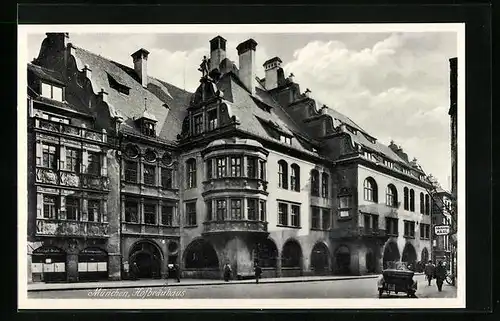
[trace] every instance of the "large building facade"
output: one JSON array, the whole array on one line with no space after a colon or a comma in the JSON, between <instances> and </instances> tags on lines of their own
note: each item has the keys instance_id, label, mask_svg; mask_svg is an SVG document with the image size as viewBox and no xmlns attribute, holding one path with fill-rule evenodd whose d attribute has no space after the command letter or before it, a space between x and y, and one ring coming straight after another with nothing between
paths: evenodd
<instances>
[{"instance_id":1,"label":"large building facade","mask_svg":"<svg viewBox=\"0 0 500 321\"><path fill-rule=\"evenodd\" d=\"M302 92L292 76L285 77L278 56L264 63L265 79L256 78L255 57L257 44L252 38L237 46L239 66L226 58L226 40L218 35L210 41L210 58L202 60L200 84L194 93L189 93L161 80L148 76L147 64L149 53L145 48L132 53L131 68L72 45L66 33L48 34L41 47L39 56L28 66L30 159L29 164L29 281L105 279L125 279L134 274L142 279L166 277L169 263L179 263L184 278L221 278L223 264L230 263L237 278L251 277L255 263L259 263L266 277L282 276L377 273L394 261L403 261L413 266L429 259L431 224L430 185L416 160L410 161L400 146L382 144L347 117L315 100L309 90Z\"/></svg>"}]
</instances>

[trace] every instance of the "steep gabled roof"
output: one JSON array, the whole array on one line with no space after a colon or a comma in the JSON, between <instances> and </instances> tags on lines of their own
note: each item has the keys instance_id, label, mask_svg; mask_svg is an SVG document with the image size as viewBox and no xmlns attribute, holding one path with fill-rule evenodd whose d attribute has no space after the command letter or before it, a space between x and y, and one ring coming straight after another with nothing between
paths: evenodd
<instances>
[{"instance_id":1,"label":"steep gabled roof","mask_svg":"<svg viewBox=\"0 0 500 321\"><path fill-rule=\"evenodd\" d=\"M148 112L154 115L158 121L157 126L157 132L161 138L171 141L175 141L177 135L180 131L183 115L183 111L187 106L188 98L191 94L174 86L151 77L148 77L148 85L145 89L140 82L133 68L128 67L73 45L74 51L74 55L77 61L78 68L82 69L84 65L88 65L91 70L91 81L95 93L97 93L103 88L108 94L108 98L109 104L121 114L125 119L125 124L131 130L135 128L133 121L142 115L146 106ZM130 88L128 94L124 94L111 87L109 80L109 75L123 86Z\"/></svg>"},{"instance_id":2,"label":"steep gabled roof","mask_svg":"<svg viewBox=\"0 0 500 321\"><path fill-rule=\"evenodd\" d=\"M231 103L231 113L236 116L240 123L238 128L249 133L268 140L273 140L277 143L282 143L277 139L271 137L265 127L267 122L271 126L276 126L285 134L293 136L295 131L301 133L304 137L308 137L283 109L272 98L267 92L257 87L256 93L253 97L238 78L232 71L223 75L217 83L217 87L224 94L223 98ZM315 155L319 155L305 148L297 139L293 139L291 146L285 143L282 145ZM267 104L270 108L264 110L258 103Z\"/></svg>"}]
</instances>

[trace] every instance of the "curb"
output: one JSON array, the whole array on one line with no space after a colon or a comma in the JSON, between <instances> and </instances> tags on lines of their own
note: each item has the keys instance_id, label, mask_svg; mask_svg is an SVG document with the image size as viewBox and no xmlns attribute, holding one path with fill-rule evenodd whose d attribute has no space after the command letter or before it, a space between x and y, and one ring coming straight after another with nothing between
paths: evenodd
<instances>
[{"instance_id":1,"label":"curb","mask_svg":"<svg viewBox=\"0 0 500 321\"><path fill-rule=\"evenodd\" d=\"M208 283L193 283L189 284L185 283L169 283L146 285L113 285L113 284L94 287L60 288L28 289L28 292L57 291L80 290L95 290L96 288L103 289L114 289L147 288L155 288L168 286L171 287L203 286L216 285L228 285L235 284L233 285L246 284L256 284L254 279L241 281L237 280L228 282L221 282L223 281ZM371 279L380 277L380 275L372 275L368 276L350 276L335 278L307 279L280 280L268 281L266 283L265 279L261 279L260 284L294 283L325 281L339 281L343 280L366 279Z\"/></svg>"}]
</instances>

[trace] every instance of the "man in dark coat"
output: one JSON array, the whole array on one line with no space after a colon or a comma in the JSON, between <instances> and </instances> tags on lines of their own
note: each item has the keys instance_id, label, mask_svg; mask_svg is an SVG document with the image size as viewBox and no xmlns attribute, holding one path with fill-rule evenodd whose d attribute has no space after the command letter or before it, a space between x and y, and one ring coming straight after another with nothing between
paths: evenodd
<instances>
[{"instance_id":1,"label":"man in dark coat","mask_svg":"<svg viewBox=\"0 0 500 321\"><path fill-rule=\"evenodd\" d=\"M425 270L424 270L426 277L428 281L428 284L430 287L432 279L434 277L435 267L431 260L429 260L425 267Z\"/></svg>"},{"instance_id":2,"label":"man in dark coat","mask_svg":"<svg viewBox=\"0 0 500 321\"><path fill-rule=\"evenodd\" d=\"M232 270L230 265L228 264L230 263L226 263L224 267L224 281L228 282L230 280L231 276L231 274Z\"/></svg>"},{"instance_id":3,"label":"man in dark coat","mask_svg":"<svg viewBox=\"0 0 500 321\"><path fill-rule=\"evenodd\" d=\"M439 261L437 266L435 269L435 274L436 282L438 289L438 291L442 292L442 286L447 274L446 268L444 266L441 261Z\"/></svg>"},{"instance_id":4,"label":"man in dark coat","mask_svg":"<svg viewBox=\"0 0 500 321\"><path fill-rule=\"evenodd\" d=\"M259 279L262 273L262 270L258 263L256 263L255 266L255 273L256 283L259 283Z\"/></svg>"},{"instance_id":5,"label":"man in dark coat","mask_svg":"<svg viewBox=\"0 0 500 321\"><path fill-rule=\"evenodd\" d=\"M179 265L177 263L175 264L174 265L174 274L177 280L177 282L180 282L180 274L181 274Z\"/></svg>"}]
</instances>

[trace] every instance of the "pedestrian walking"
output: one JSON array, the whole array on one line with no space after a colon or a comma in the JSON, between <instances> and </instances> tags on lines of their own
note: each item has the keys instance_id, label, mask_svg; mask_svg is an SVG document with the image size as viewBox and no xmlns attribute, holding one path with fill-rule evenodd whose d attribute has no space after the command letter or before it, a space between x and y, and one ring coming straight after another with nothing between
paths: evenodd
<instances>
[{"instance_id":1,"label":"pedestrian walking","mask_svg":"<svg viewBox=\"0 0 500 321\"><path fill-rule=\"evenodd\" d=\"M438 291L442 292L442 286L447 274L446 269L442 263L443 262L439 261L437 266L435 269L435 274L436 282L438 289Z\"/></svg>"},{"instance_id":2,"label":"pedestrian walking","mask_svg":"<svg viewBox=\"0 0 500 321\"><path fill-rule=\"evenodd\" d=\"M230 267L229 263L226 263L223 270L224 270L224 281L228 282L230 280L232 271L231 266Z\"/></svg>"},{"instance_id":3,"label":"pedestrian walking","mask_svg":"<svg viewBox=\"0 0 500 321\"><path fill-rule=\"evenodd\" d=\"M435 270L435 265L433 264L431 260L429 260L425 267L425 270L424 270L429 287L431 284L431 282L434 276Z\"/></svg>"},{"instance_id":4,"label":"pedestrian walking","mask_svg":"<svg viewBox=\"0 0 500 321\"><path fill-rule=\"evenodd\" d=\"M180 270L180 266L176 263L175 262L174 267L175 274L174 274L176 278L178 283L180 283L180 277L181 273Z\"/></svg>"},{"instance_id":5,"label":"pedestrian walking","mask_svg":"<svg viewBox=\"0 0 500 321\"><path fill-rule=\"evenodd\" d=\"M132 280L138 280L139 269L136 262L134 261L132 264L131 268L131 272Z\"/></svg>"},{"instance_id":6,"label":"pedestrian walking","mask_svg":"<svg viewBox=\"0 0 500 321\"><path fill-rule=\"evenodd\" d=\"M258 285L260 277L262 273L262 270L258 263L256 263L255 266L255 274L256 282Z\"/></svg>"}]
</instances>

